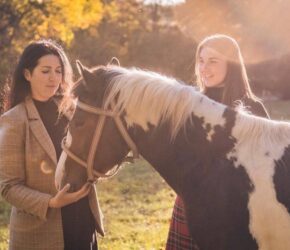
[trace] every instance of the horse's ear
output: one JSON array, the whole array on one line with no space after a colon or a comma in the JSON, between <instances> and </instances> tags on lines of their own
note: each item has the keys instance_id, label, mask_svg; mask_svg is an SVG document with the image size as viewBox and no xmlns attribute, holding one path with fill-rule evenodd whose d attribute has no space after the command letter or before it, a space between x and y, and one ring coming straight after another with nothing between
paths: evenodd
<instances>
[{"instance_id":1,"label":"horse's ear","mask_svg":"<svg viewBox=\"0 0 290 250\"><path fill-rule=\"evenodd\" d=\"M85 68L79 60L76 60L76 63L77 69L80 75L83 76L83 74L85 70Z\"/></svg>"},{"instance_id":2,"label":"horse's ear","mask_svg":"<svg viewBox=\"0 0 290 250\"><path fill-rule=\"evenodd\" d=\"M120 62L119 61L116 57L112 57L112 58L108 64L111 65L113 65L120 66Z\"/></svg>"},{"instance_id":3,"label":"horse's ear","mask_svg":"<svg viewBox=\"0 0 290 250\"><path fill-rule=\"evenodd\" d=\"M87 88L88 87L87 82L90 82L91 77L92 79L92 74L90 70L86 67L82 65L82 64L78 59L76 62L77 68L81 76L82 76L84 80L84 84Z\"/></svg>"},{"instance_id":4,"label":"horse's ear","mask_svg":"<svg viewBox=\"0 0 290 250\"><path fill-rule=\"evenodd\" d=\"M76 63L78 71L81 76L83 76L87 73L85 72L89 72L89 69L82 64L81 61L77 60L76 59Z\"/></svg>"}]
</instances>

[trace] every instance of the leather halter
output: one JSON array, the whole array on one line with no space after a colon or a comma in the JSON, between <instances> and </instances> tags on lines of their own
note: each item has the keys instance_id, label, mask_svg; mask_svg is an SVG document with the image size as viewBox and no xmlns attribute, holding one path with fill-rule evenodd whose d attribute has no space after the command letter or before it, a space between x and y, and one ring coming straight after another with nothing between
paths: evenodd
<instances>
[{"instance_id":1,"label":"leather halter","mask_svg":"<svg viewBox=\"0 0 290 250\"><path fill-rule=\"evenodd\" d=\"M62 148L65 153L72 159L80 165L87 168L88 182L95 182L99 178L107 178L112 176L116 174L120 167L121 163L116 166L110 175L106 173L104 174L95 170L94 169L94 161L96 152L100 139L103 128L107 117L113 118L118 129L121 135L131 150L133 154L134 159L139 158L139 153L136 145L131 138L123 124L120 118L119 114L107 109L107 107L99 108L86 104L80 101L77 102L77 107L87 112L95 114L100 116L99 120L96 127L90 148L88 156L87 161L82 160L82 159L72 152L67 148L65 143L66 137L62 140ZM126 157L122 162L131 159L132 157Z\"/></svg>"}]
</instances>

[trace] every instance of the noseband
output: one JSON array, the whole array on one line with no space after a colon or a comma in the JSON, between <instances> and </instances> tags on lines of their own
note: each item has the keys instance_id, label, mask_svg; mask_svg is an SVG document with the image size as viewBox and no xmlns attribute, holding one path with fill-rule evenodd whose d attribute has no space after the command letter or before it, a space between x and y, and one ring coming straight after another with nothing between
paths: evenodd
<instances>
[{"instance_id":1,"label":"noseband","mask_svg":"<svg viewBox=\"0 0 290 250\"><path fill-rule=\"evenodd\" d=\"M122 162L126 161L131 160L132 157L127 157L119 164L118 164L110 174L104 174L94 170L94 161L96 152L100 139L103 128L107 117L113 118L118 129L121 135L131 150L133 154L134 159L139 157L139 153L136 145L131 138L123 124L119 115L113 111L109 110L105 107L99 108L86 104L80 101L77 102L77 107L89 113L92 113L100 116L99 120L96 127L93 138L90 148L87 160L86 162L72 152L67 148L65 143L66 137L62 140L62 148L65 153L72 159L80 165L87 168L88 181L95 182L98 178L102 177L103 178L107 178L112 176L116 174L120 167Z\"/></svg>"}]
</instances>

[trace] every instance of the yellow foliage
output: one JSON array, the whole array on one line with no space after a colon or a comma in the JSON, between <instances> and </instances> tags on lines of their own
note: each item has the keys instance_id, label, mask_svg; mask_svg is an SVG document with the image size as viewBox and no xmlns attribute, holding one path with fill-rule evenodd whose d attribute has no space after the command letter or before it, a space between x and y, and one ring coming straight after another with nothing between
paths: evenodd
<instances>
[{"instance_id":1,"label":"yellow foliage","mask_svg":"<svg viewBox=\"0 0 290 250\"><path fill-rule=\"evenodd\" d=\"M36 26L36 37L48 36L52 37L56 37L64 42L68 44L72 41L73 37L73 31L76 29L85 29L92 25L97 25L100 21L103 15L104 9L101 1L91 0L51 0L47 7L49 14L44 20L41 25Z\"/></svg>"},{"instance_id":2,"label":"yellow foliage","mask_svg":"<svg viewBox=\"0 0 290 250\"><path fill-rule=\"evenodd\" d=\"M61 9L61 15L56 16L52 17L58 19L58 21L62 21L71 27L80 28L84 29L88 27L91 23L97 24L102 17L103 11L103 6L100 1L90 0L91 1L85 0L73 0L75 1L67 0L53 0L51 4L52 12L59 12Z\"/></svg>"},{"instance_id":3,"label":"yellow foliage","mask_svg":"<svg viewBox=\"0 0 290 250\"><path fill-rule=\"evenodd\" d=\"M20 24L16 27L8 27L17 35L15 35L11 45L18 47L18 45L25 44L30 40L46 37L50 37L61 41L68 45L70 44L74 37L74 31L78 29L86 29L92 26L98 26L98 25L105 14L113 16L115 11L114 4L110 4L105 7L101 0L33 0L35 1L27 0L23 0L19 1L15 0L10 0L9 4L16 15L20 17ZM6 35L10 35L7 31Z\"/></svg>"}]
</instances>

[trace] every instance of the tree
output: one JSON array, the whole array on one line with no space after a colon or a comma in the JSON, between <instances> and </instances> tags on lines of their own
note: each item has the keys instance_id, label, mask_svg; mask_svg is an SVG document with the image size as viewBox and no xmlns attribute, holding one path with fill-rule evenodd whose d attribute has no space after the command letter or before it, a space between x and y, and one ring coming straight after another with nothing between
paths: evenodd
<instances>
[{"instance_id":1,"label":"tree","mask_svg":"<svg viewBox=\"0 0 290 250\"><path fill-rule=\"evenodd\" d=\"M123 66L135 66L158 71L181 79L188 82L193 74L192 64L196 45L193 40L185 36L173 22L172 8L165 6L158 6L157 12L158 20L153 18L156 13L155 5L144 5L142 1L130 0L120 0L116 2L117 13L114 17L105 15L103 19L99 25L76 33L71 49L71 54L74 59L81 59L86 64L90 66L101 64L105 64L114 56L119 58Z\"/></svg>"},{"instance_id":2,"label":"tree","mask_svg":"<svg viewBox=\"0 0 290 250\"><path fill-rule=\"evenodd\" d=\"M122 59L122 64L127 63L123 60L128 53L128 44L132 38L132 34L137 31L144 32L148 29L147 27L148 19L142 4L141 4L134 0L120 0L115 2L114 7L114 11L106 11L99 25L91 25L88 29L75 32L75 38L72 44L71 51L70 51L74 58L80 59L89 65L103 64L109 61L111 57L115 56ZM110 1L105 1L110 3L104 4L104 8L107 9L107 4L112 6Z\"/></svg>"},{"instance_id":3,"label":"tree","mask_svg":"<svg viewBox=\"0 0 290 250\"><path fill-rule=\"evenodd\" d=\"M74 33L73 32L78 29L87 29L93 22L96 26L102 18L104 12L104 8L101 0L78 0L74 1L66 0L53 0L49 1L41 0L0 0L0 14L1 18L0 23L0 54L9 57L12 55L17 55L19 52L29 41L46 37L52 38L62 42L64 45L69 45L73 38ZM1 64L0 69L5 68L5 65Z\"/></svg>"},{"instance_id":4,"label":"tree","mask_svg":"<svg viewBox=\"0 0 290 250\"><path fill-rule=\"evenodd\" d=\"M55 38L67 44L71 42L73 38L73 31L77 29L84 29L93 23L96 24L101 20L104 12L103 3L99 0L78 0L74 1L66 0L53 0L49 1L41 0L1 0L0 5L0 16L2 17L0 23L0 51L16 45L21 45L33 39L38 39L42 37L50 37Z\"/></svg>"},{"instance_id":5,"label":"tree","mask_svg":"<svg viewBox=\"0 0 290 250\"><path fill-rule=\"evenodd\" d=\"M9 76L13 70L10 65L16 65L16 59L24 47L32 40L44 38L51 38L56 40L68 47L71 43L74 37L74 31L82 29L87 29L91 24L98 25L104 14L105 10L102 0L77 0L73 1L69 0L0 0L0 53L1 57L0 66L0 88L3 88L4 83L9 80ZM115 9L107 7L107 12Z\"/></svg>"}]
</instances>

